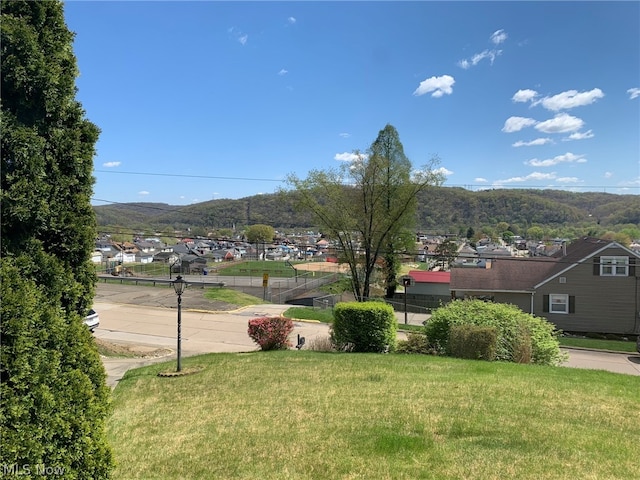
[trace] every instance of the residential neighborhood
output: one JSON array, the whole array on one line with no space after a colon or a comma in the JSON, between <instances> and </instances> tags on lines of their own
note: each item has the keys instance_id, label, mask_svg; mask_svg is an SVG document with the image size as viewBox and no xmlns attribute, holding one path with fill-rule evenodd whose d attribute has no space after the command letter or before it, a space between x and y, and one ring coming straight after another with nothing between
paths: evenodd
<instances>
[{"instance_id":1,"label":"residential neighborhood","mask_svg":"<svg viewBox=\"0 0 640 480\"><path fill-rule=\"evenodd\" d=\"M445 236L418 234L416 238L416 255L405 257L405 261L420 268L411 269L408 273L416 282L398 291L393 299L388 299L397 309L402 308L401 301L406 299L409 311L425 312L456 299L478 298L489 301L516 305L525 312L546 318L559 329L570 332L625 334L640 334L640 319L638 312L640 297L636 265L640 264L640 245L636 242L626 247L614 241L583 237L571 242L559 238L545 243L517 238L510 244L483 237L472 246L469 242ZM168 274L206 275L216 264L253 259L271 261L305 260L336 262L337 247L317 233L308 232L303 235L279 235L275 243L253 244L237 239L216 240L184 237L174 245L163 244L159 237L135 237L132 241L117 242L104 235L97 239L93 259L100 272L131 276L135 275L133 266L154 263L166 265ZM437 247L447 241L456 243L457 254L443 265Z\"/></svg>"}]
</instances>

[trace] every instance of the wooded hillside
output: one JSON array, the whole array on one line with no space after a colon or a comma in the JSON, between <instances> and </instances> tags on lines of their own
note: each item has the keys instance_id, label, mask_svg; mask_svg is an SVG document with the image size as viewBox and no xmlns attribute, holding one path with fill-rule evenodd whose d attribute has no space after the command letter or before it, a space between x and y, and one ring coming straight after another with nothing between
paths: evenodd
<instances>
[{"instance_id":1,"label":"wooded hillside","mask_svg":"<svg viewBox=\"0 0 640 480\"><path fill-rule=\"evenodd\" d=\"M563 225L597 225L601 227L625 224L640 225L640 195L622 195L594 192L577 193L558 190L532 190L510 189L471 191L460 188L432 187L420 195L416 224L417 229L445 233L504 222L524 228L534 225L558 226ZM257 223L271 225L277 229L314 227L312 219L307 212L297 212L294 206L294 193L257 195L238 199L219 199L186 206L177 206L155 203L129 203L94 207L99 226L117 226L129 230L162 230L201 227L206 229L239 228Z\"/></svg>"}]
</instances>

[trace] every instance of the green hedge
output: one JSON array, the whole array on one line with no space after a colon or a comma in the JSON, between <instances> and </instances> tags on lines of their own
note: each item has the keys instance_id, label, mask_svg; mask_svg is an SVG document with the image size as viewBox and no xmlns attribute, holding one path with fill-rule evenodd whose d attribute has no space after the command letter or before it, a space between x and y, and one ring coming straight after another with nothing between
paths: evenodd
<instances>
[{"instance_id":1,"label":"green hedge","mask_svg":"<svg viewBox=\"0 0 640 480\"><path fill-rule=\"evenodd\" d=\"M449 333L452 326L468 324L495 328L497 333L496 360L524 363L529 361L536 364L555 365L559 364L564 360L564 356L560 349L558 338L561 332L545 319L524 312L514 305L486 302L478 300L456 300L443 307L435 310L425 326L425 333L434 347L443 352L448 352Z\"/></svg>"},{"instance_id":2,"label":"green hedge","mask_svg":"<svg viewBox=\"0 0 640 480\"><path fill-rule=\"evenodd\" d=\"M497 334L496 327L482 327L474 325L456 325L451 327L449 336L448 345L449 353L454 357L468 359L494 361L496 356Z\"/></svg>"},{"instance_id":3,"label":"green hedge","mask_svg":"<svg viewBox=\"0 0 640 480\"><path fill-rule=\"evenodd\" d=\"M337 304L334 309L334 322L331 328L331 340L338 349L356 352L379 352L394 351L396 344L397 322L393 308L386 303L374 302L346 302Z\"/></svg>"}]
</instances>

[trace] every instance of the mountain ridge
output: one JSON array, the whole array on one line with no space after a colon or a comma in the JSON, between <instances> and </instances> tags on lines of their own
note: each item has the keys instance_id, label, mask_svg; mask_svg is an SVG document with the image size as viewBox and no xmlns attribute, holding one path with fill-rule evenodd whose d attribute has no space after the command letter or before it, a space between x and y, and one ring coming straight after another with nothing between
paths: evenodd
<instances>
[{"instance_id":1,"label":"mountain ridge","mask_svg":"<svg viewBox=\"0 0 640 480\"><path fill-rule=\"evenodd\" d=\"M561 190L515 189L499 189L471 191L458 187L431 187L419 194L416 221L417 230L457 231L462 228L472 227L476 228L501 222L526 227L534 225L598 225L603 227L624 224L640 225L640 196L613 194L602 192L570 192ZM161 203L141 202L94 206L98 227L117 225L129 229L154 228L160 230L164 228L183 229L195 227L214 228L233 228L256 224L267 224L277 228L301 228L314 226L311 215L307 212L297 211L295 207L295 192L256 195L237 199L216 199L189 205L179 206Z\"/></svg>"}]
</instances>

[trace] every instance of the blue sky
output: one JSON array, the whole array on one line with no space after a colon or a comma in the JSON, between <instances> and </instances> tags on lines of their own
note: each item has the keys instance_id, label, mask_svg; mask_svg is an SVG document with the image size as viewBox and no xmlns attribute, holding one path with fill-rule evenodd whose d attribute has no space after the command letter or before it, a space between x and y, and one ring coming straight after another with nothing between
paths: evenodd
<instances>
[{"instance_id":1,"label":"blue sky","mask_svg":"<svg viewBox=\"0 0 640 480\"><path fill-rule=\"evenodd\" d=\"M548 188L640 194L640 2L96 2L74 1L65 4L65 19L76 35L74 49L79 65L78 96L89 118L102 129L95 159L94 205L110 202L158 202L181 205L223 198L237 198L276 191L290 172L304 178L309 170L337 167L357 149L365 151L388 122L397 128L407 156L417 168L437 154L448 185L469 188Z\"/></svg>"}]
</instances>

